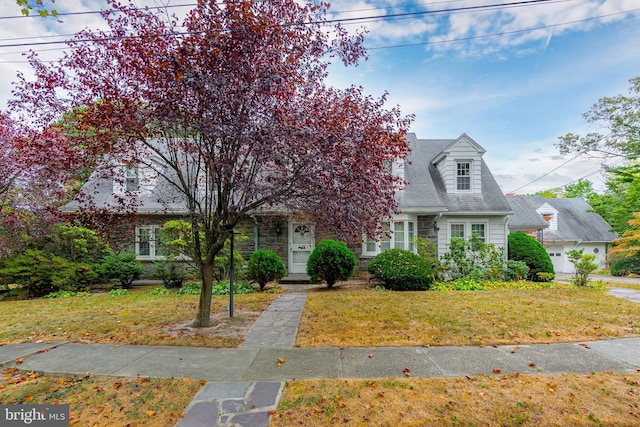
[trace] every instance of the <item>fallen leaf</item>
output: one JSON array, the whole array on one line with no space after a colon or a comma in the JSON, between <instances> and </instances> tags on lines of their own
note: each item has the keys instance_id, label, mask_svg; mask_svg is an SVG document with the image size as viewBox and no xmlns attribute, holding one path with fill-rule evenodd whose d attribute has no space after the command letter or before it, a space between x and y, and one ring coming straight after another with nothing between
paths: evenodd
<instances>
[{"instance_id":1,"label":"fallen leaf","mask_svg":"<svg viewBox=\"0 0 640 427\"><path fill-rule=\"evenodd\" d=\"M516 372L513 374L514 378L519 378L520 374L519 372Z\"/></svg>"},{"instance_id":2,"label":"fallen leaf","mask_svg":"<svg viewBox=\"0 0 640 427\"><path fill-rule=\"evenodd\" d=\"M493 373L497 373L496 374L501 372L502 371L498 368L493 368Z\"/></svg>"},{"instance_id":3,"label":"fallen leaf","mask_svg":"<svg viewBox=\"0 0 640 427\"><path fill-rule=\"evenodd\" d=\"M531 367L535 367L537 366L536 363L531 362L528 366Z\"/></svg>"},{"instance_id":4,"label":"fallen leaf","mask_svg":"<svg viewBox=\"0 0 640 427\"><path fill-rule=\"evenodd\" d=\"M273 409L269 411L268 412L269 415L273 415L277 412Z\"/></svg>"},{"instance_id":5,"label":"fallen leaf","mask_svg":"<svg viewBox=\"0 0 640 427\"><path fill-rule=\"evenodd\" d=\"M18 359L14 362L18 365L23 363L26 358L27 357L23 357Z\"/></svg>"},{"instance_id":6,"label":"fallen leaf","mask_svg":"<svg viewBox=\"0 0 640 427\"><path fill-rule=\"evenodd\" d=\"M341 353L338 357L339 359L343 359L344 357Z\"/></svg>"},{"instance_id":7,"label":"fallen leaf","mask_svg":"<svg viewBox=\"0 0 640 427\"><path fill-rule=\"evenodd\" d=\"M155 411L151 410L148 410L150 411L147 411L147 416L151 417L155 415Z\"/></svg>"},{"instance_id":8,"label":"fallen leaf","mask_svg":"<svg viewBox=\"0 0 640 427\"><path fill-rule=\"evenodd\" d=\"M368 358L374 358L375 357L374 354L370 354L369 353Z\"/></svg>"},{"instance_id":9,"label":"fallen leaf","mask_svg":"<svg viewBox=\"0 0 640 427\"><path fill-rule=\"evenodd\" d=\"M283 363L285 363L285 360L282 358L278 358L278 362L282 364Z\"/></svg>"},{"instance_id":10,"label":"fallen leaf","mask_svg":"<svg viewBox=\"0 0 640 427\"><path fill-rule=\"evenodd\" d=\"M72 426L80 422L81 421L77 418L71 418L69 421L69 425Z\"/></svg>"},{"instance_id":11,"label":"fallen leaf","mask_svg":"<svg viewBox=\"0 0 640 427\"><path fill-rule=\"evenodd\" d=\"M410 378L411 376L411 372L409 368L404 368L403 371L404 372L406 376Z\"/></svg>"},{"instance_id":12,"label":"fallen leaf","mask_svg":"<svg viewBox=\"0 0 640 427\"><path fill-rule=\"evenodd\" d=\"M122 385L122 383L120 382L116 382L113 384L115 389L117 389L121 387Z\"/></svg>"},{"instance_id":13,"label":"fallen leaf","mask_svg":"<svg viewBox=\"0 0 640 427\"><path fill-rule=\"evenodd\" d=\"M192 380L191 379L187 377L188 378L183 378L183 382L188 383Z\"/></svg>"}]
</instances>

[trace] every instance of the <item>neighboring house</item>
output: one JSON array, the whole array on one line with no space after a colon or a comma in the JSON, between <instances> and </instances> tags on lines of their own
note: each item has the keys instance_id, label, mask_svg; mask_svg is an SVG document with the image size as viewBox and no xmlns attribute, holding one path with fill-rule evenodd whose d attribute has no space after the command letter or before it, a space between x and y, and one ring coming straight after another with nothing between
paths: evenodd
<instances>
[{"instance_id":1,"label":"neighboring house","mask_svg":"<svg viewBox=\"0 0 640 427\"><path fill-rule=\"evenodd\" d=\"M580 198L545 198L537 196L516 196L507 198L512 207L518 204L527 203L548 225L537 236L547 250L553 263L555 272L574 273L575 269L572 263L567 259L566 251L573 249L584 249L584 253L590 253L596 255L596 262L600 268L606 268L606 255L608 251L610 242L618 236L601 216L593 211L592 207L584 200ZM524 220L518 215L514 215L515 224ZM510 231L533 231L512 228L510 219ZM516 214L522 211L514 209Z\"/></svg>"},{"instance_id":2,"label":"neighboring house","mask_svg":"<svg viewBox=\"0 0 640 427\"><path fill-rule=\"evenodd\" d=\"M507 248L508 219L512 209L483 159L484 149L466 134L454 139L417 139L415 134L409 133L407 137L411 144L412 151L407 161L397 161L391 165L392 171L405 179L407 184L397 193L401 214L394 216L391 223L383 224L389 235L378 242L363 238L363 242L347 242L360 261L361 267L378 253L391 248L414 250L413 239L418 236L431 240L439 255L446 253L451 238L470 238L473 234L479 240ZM137 253L139 259L149 261L160 259L164 256L160 242L162 225L166 219L184 217L187 212L176 196L167 196L175 193L167 182L140 168L129 168L123 165L115 173L119 177L101 176L100 170L93 174L82 189L87 194L92 194L94 207L108 209L118 206L120 200L134 193L138 199L136 222L124 222L117 231L119 240ZM281 256L290 273L305 273L307 257L321 238L334 237L305 220L303 216L261 211L256 213L238 229L250 239L239 246L247 258L255 249L273 249ZM74 200L63 209L68 212L78 211L82 203Z\"/></svg>"}]
</instances>

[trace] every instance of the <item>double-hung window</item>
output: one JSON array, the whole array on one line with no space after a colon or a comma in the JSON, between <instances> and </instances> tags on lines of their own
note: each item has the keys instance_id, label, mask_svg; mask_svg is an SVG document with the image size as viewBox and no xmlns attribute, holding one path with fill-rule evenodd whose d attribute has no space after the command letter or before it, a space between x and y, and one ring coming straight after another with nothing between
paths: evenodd
<instances>
[{"instance_id":1,"label":"double-hung window","mask_svg":"<svg viewBox=\"0 0 640 427\"><path fill-rule=\"evenodd\" d=\"M471 163L467 161L468 162L456 162L456 189L460 191L466 191L471 190Z\"/></svg>"},{"instance_id":2,"label":"double-hung window","mask_svg":"<svg viewBox=\"0 0 640 427\"><path fill-rule=\"evenodd\" d=\"M136 228L136 254L138 258L145 259L160 258L164 256L163 248L161 243L162 235L162 228L158 226L145 226Z\"/></svg>"},{"instance_id":3,"label":"double-hung window","mask_svg":"<svg viewBox=\"0 0 640 427\"><path fill-rule=\"evenodd\" d=\"M372 256L391 249L401 249L414 251L415 225L415 221L399 221L401 220L390 223L383 223L383 235L378 241L367 238L366 242L363 248L363 254Z\"/></svg>"},{"instance_id":4,"label":"double-hung window","mask_svg":"<svg viewBox=\"0 0 640 427\"><path fill-rule=\"evenodd\" d=\"M139 180L139 172L137 166L130 166L126 168L125 177L125 187L126 191L132 192L139 191L140 187Z\"/></svg>"},{"instance_id":5,"label":"double-hung window","mask_svg":"<svg viewBox=\"0 0 640 427\"><path fill-rule=\"evenodd\" d=\"M458 223L450 223L450 239L472 239L477 242L481 242L486 243L486 234L487 226L485 223L465 222L460 222Z\"/></svg>"}]
</instances>

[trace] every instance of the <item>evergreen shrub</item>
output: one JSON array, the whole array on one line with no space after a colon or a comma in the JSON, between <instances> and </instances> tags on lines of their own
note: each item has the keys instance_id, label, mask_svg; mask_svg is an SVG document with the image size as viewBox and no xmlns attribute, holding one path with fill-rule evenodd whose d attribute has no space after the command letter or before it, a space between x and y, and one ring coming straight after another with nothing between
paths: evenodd
<instances>
[{"instance_id":1,"label":"evergreen shrub","mask_svg":"<svg viewBox=\"0 0 640 427\"><path fill-rule=\"evenodd\" d=\"M280 279L286 275L287 271L281 259L274 250L262 250L258 249L251 256L248 263L247 277L252 280L254 280L259 284L260 290L263 290L265 286L268 282Z\"/></svg>"},{"instance_id":2,"label":"evergreen shrub","mask_svg":"<svg viewBox=\"0 0 640 427\"><path fill-rule=\"evenodd\" d=\"M393 249L384 252L378 255L370 261L367 267L368 271L377 279L381 280L387 289L399 291L419 291L429 289L433 281L433 277L432 270L428 262L414 253L406 250L398 249Z\"/></svg>"},{"instance_id":3,"label":"evergreen shrub","mask_svg":"<svg viewBox=\"0 0 640 427\"><path fill-rule=\"evenodd\" d=\"M537 273L548 273L553 275L552 278L555 277L555 271L551 260L546 250L538 240L524 233L513 233L508 236L508 260L523 261L529 267L529 271L527 275L527 279L533 281L543 281Z\"/></svg>"},{"instance_id":4,"label":"evergreen shrub","mask_svg":"<svg viewBox=\"0 0 640 427\"><path fill-rule=\"evenodd\" d=\"M352 275L356 265L356 258L352 251L342 242L334 240L321 240L311 253L307 262L307 274L311 277L311 281L325 280L328 288L330 288L339 280L348 280Z\"/></svg>"},{"instance_id":5,"label":"evergreen shrub","mask_svg":"<svg viewBox=\"0 0 640 427\"><path fill-rule=\"evenodd\" d=\"M632 274L640 275L640 256L631 256L627 257L621 258L615 260L611 265L611 274L615 276L624 276Z\"/></svg>"}]
</instances>

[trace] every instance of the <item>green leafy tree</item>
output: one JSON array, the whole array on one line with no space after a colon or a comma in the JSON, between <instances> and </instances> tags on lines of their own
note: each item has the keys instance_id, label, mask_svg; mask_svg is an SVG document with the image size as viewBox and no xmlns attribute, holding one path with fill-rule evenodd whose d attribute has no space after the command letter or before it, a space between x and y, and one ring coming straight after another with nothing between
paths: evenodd
<instances>
[{"instance_id":1,"label":"green leafy tree","mask_svg":"<svg viewBox=\"0 0 640 427\"><path fill-rule=\"evenodd\" d=\"M592 132L582 136L570 133L560 137L557 146L562 154L577 153L584 153L609 158L614 157L629 160L637 160L640 154L640 76L630 80L629 94L601 98L583 117L587 122L604 131L600 132Z\"/></svg>"},{"instance_id":2,"label":"green leafy tree","mask_svg":"<svg viewBox=\"0 0 640 427\"><path fill-rule=\"evenodd\" d=\"M55 226L55 231L49 236L43 247L43 252L57 255L73 262L83 262L93 264L99 263L105 255L108 255L110 249L99 234L92 230L82 227L66 223L62 223Z\"/></svg>"},{"instance_id":3,"label":"green leafy tree","mask_svg":"<svg viewBox=\"0 0 640 427\"><path fill-rule=\"evenodd\" d=\"M635 160L631 165L615 168L611 168L607 169L606 191L602 194L597 194L588 199L588 201L595 211L603 217L616 233L622 234L630 228L629 221L633 219L633 214L640 211L640 171L638 168L638 164Z\"/></svg>"},{"instance_id":4,"label":"green leafy tree","mask_svg":"<svg viewBox=\"0 0 640 427\"><path fill-rule=\"evenodd\" d=\"M59 12L53 8L56 0L16 0L16 4L21 8L21 13L25 16L30 16L31 12L35 12L42 17L52 16L57 17ZM50 2L50 5L45 4Z\"/></svg>"},{"instance_id":5,"label":"green leafy tree","mask_svg":"<svg viewBox=\"0 0 640 427\"><path fill-rule=\"evenodd\" d=\"M593 254L584 254L584 248L579 249L573 249L566 252L568 259L574 266L576 271L571 281L577 286L586 286L588 283L588 275L597 269L598 265L593 262L597 257Z\"/></svg>"},{"instance_id":6,"label":"green leafy tree","mask_svg":"<svg viewBox=\"0 0 640 427\"><path fill-rule=\"evenodd\" d=\"M286 275L287 271L281 259L274 250L256 250L251 256L248 262L248 269L247 274L249 279L253 279L259 284L260 290L263 290L266 284L271 281L280 279Z\"/></svg>"},{"instance_id":7,"label":"green leafy tree","mask_svg":"<svg viewBox=\"0 0 640 427\"><path fill-rule=\"evenodd\" d=\"M593 188L593 185L591 181L584 179L579 179L576 183L568 185L563 188L562 195L563 198L581 198L585 200L590 203L590 200L594 197L598 195Z\"/></svg>"},{"instance_id":8,"label":"green leafy tree","mask_svg":"<svg viewBox=\"0 0 640 427\"><path fill-rule=\"evenodd\" d=\"M202 247L205 243L205 233L201 231L198 235L198 242L194 237L192 223L182 220L171 220L164 223L162 229L162 243L167 255L170 259L177 260L190 264L192 267L196 267L192 261L196 255L196 250L198 246ZM218 281L229 279L230 253L230 241L227 240L222 249L218 252L214 258L214 267L212 273L212 277ZM243 266L247 262L239 251L234 250L234 263L236 267L236 278L242 278L243 273L239 267ZM235 234L234 238L236 242L240 242L248 240L248 236L241 234Z\"/></svg>"}]
</instances>

